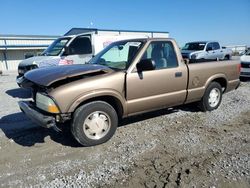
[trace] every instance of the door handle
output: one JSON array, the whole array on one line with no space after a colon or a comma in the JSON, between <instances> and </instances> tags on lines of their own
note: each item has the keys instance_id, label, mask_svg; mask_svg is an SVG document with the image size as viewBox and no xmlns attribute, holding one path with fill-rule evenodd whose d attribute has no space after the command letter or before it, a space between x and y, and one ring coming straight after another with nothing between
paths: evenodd
<instances>
[{"instance_id":1,"label":"door handle","mask_svg":"<svg viewBox=\"0 0 250 188\"><path fill-rule=\"evenodd\" d=\"M182 72L176 72L175 75L175 77L182 77Z\"/></svg>"}]
</instances>

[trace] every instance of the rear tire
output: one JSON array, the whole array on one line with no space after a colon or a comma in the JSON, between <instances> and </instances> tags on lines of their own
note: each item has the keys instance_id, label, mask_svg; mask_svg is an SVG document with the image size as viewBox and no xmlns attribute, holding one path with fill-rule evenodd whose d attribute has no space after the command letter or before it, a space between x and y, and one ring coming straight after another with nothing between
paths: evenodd
<instances>
[{"instance_id":1,"label":"rear tire","mask_svg":"<svg viewBox=\"0 0 250 188\"><path fill-rule=\"evenodd\" d=\"M217 109L221 103L222 97L222 88L220 84L216 82L213 82L209 84L205 91L204 95L201 100L199 104L199 108L200 107L202 111L211 111Z\"/></svg>"},{"instance_id":2,"label":"rear tire","mask_svg":"<svg viewBox=\"0 0 250 188\"><path fill-rule=\"evenodd\" d=\"M81 106L75 111L73 119L71 126L71 131L74 137L81 145L86 146L92 146L96 145L101 144L109 140L114 134L117 128L118 122L118 117L116 112L113 107L109 104L105 102L101 101L95 101L82 105L84 106Z\"/></svg>"}]
</instances>

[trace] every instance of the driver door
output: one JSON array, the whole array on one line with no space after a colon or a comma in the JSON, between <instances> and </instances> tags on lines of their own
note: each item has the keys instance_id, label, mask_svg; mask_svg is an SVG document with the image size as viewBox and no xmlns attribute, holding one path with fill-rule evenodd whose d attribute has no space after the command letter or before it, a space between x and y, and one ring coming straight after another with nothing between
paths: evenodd
<instances>
[{"instance_id":1,"label":"driver door","mask_svg":"<svg viewBox=\"0 0 250 188\"><path fill-rule=\"evenodd\" d=\"M213 43L208 43L206 49L206 59L213 60L211 59L216 59L216 54L214 50Z\"/></svg>"},{"instance_id":2,"label":"driver door","mask_svg":"<svg viewBox=\"0 0 250 188\"><path fill-rule=\"evenodd\" d=\"M92 57L92 51L91 36L89 35L81 35L83 36L79 36L74 39L69 46L69 53L66 57L67 60L69 60L73 61L73 64L84 64L89 61Z\"/></svg>"},{"instance_id":3,"label":"driver door","mask_svg":"<svg viewBox=\"0 0 250 188\"><path fill-rule=\"evenodd\" d=\"M179 64L176 55L172 42L168 41L158 41L156 42L152 42L150 43L141 60L146 59L150 59L154 61L156 65L154 70L138 72L135 70L127 75L127 95L128 113L129 115L138 113L144 111L148 111L164 107L181 104L185 101L186 96L187 76L187 69L185 65Z\"/></svg>"}]
</instances>

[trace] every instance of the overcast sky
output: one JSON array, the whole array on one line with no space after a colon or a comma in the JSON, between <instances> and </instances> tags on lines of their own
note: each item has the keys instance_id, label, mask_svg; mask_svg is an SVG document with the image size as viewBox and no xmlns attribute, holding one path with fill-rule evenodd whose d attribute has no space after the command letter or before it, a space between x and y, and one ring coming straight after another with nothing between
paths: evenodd
<instances>
[{"instance_id":1,"label":"overcast sky","mask_svg":"<svg viewBox=\"0 0 250 188\"><path fill-rule=\"evenodd\" d=\"M1 21L0 28L0 34L51 35L62 35L73 27L90 27L102 29L120 29L133 30L166 31L170 32L170 36L176 39L180 46L189 41L206 40L218 40L224 45L246 44L250 46L250 0L183 0L125 0L121 1L117 0L69 0L2 0L0 6L1 7L0 14Z\"/></svg>"}]
</instances>

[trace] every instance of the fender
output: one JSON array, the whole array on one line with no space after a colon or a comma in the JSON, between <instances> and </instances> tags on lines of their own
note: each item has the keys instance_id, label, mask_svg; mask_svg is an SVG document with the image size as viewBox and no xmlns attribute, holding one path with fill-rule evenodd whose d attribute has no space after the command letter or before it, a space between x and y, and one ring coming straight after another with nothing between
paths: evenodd
<instances>
[{"instance_id":1,"label":"fender","mask_svg":"<svg viewBox=\"0 0 250 188\"><path fill-rule=\"evenodd\" d=\"M193 102L200 100L203 96L205 92L205 91L208 86L212 81L217 79L221 79L225 80L226 86L225 85L225 90L223 91L225 91L228 84L226 77L224 74L219 73L209 77L203 85L204 86L196 88L190 89L188 89L188 93L187 98L185 102L185 104Z\"/></svg>"},{"instance_id":2,"label":"fender","mask_svg":"<svg viewBox=\"0 0 250 188\"><path fill-rule=\"evenodd\" d=\"M74 111L79 105L85 101L98 97L108 96L116 98L121 103L123 110L123 115L126 115L127 113L127 104L125 98L118 92L114 90L108 89L101 89L99 90L94 90L87 92L86 92L79 96L75 99L74 98L74 102L67 107L68 110L66 111L70 112L74 112Z\"/></svg>"},{"instance_id":3,"label":"fender","mask_svg":"<svg viewBox=\"0 0 250 188\"><path fill-rule=\"evenodd\" d=\"M226 85L225 86L225 90L226 90L228 83L228 81L226 80L228 80L225 74L219 73L220 74L216 74L208 78L205 84L205 89L207 88L210 83L214 80L219 79L223 79L225 81ZM203 91L205 92L205 90Z\"/></svg>"}]
</instances>

